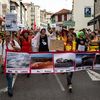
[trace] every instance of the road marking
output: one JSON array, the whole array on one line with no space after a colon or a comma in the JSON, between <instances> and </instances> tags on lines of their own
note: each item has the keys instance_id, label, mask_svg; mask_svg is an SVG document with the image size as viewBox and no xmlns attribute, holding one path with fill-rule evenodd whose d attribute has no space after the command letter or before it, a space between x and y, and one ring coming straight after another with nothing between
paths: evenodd
<instances>
[{"instance_id":1,"label":"road marking","mask_svg":"<svg viewBox=\"0 0 100 100\"><path fill-rule=\"evenodd\" d=\"M88 75L89 75L93 82L94 81L100 81L100 74L96 72L91 70L87 70Z\"/></svg>"},{"instance_id":2,"label":"road marking","mask_svg":"<svg viewBox=\"0 0 100 100\"><path fill-rule=\"evenodd\" d=\"M57 74L55 74L55 77L62 91L65 91L65 89L59 78Z\"/></svg>"},{"instance_id":3,"label":"road marking","mask_svg":"<svg viewBox=\"0 0 100 100\"><path fill-rule=\"evenodd\" d=\"M15 82L18 74L15 74L13 77L12 87L14 87ZM8 88L7 90L7 87L6 87L2 89L0 89L0 93L2 93L5 92L3 93L7 92Z\"/></svg>"}]
</instances>

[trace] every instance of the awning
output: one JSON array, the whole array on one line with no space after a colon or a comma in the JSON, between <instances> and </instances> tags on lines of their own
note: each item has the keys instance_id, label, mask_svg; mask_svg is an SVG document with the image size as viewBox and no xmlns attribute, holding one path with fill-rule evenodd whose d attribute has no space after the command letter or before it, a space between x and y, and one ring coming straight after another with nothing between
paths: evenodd
<instances>
[{"instance_id":1,"label":"awning","mask_svg":"<svg viewBox=\"0 0 100 100\"><path fill-rule=\"evenodd\" d=\"M88 22L87 25L89 26L97 23L98 20L100 20L100 15L97 16L93 19Z\"/></svg>"}]
</instances>

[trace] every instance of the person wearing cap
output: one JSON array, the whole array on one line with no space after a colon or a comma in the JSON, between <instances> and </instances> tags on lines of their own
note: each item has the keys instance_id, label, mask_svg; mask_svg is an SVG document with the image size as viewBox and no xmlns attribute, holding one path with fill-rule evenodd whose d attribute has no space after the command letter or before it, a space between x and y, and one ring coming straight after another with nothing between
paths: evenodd
<instances>
[{"instance_id":1,"label":"person wearing cap","mask_svg":"<svg viewBox=\"0 0 100 100\"><path fill-rule=\"evenodd\" d=\"M6 50L9 49L7 50L12 50L17 51L21 49L20 46L17 41L13 40L12 41L11 35L8 31L5 35L5 39L2 46L0 46L0 55L2 56L3 60L3 62L5 62L5 58ZM12 97L13 95L13 86L12 88L13 74L11 73L6 73L6 76L8 88L8 96Z\"/></svg>"}]
</instances>

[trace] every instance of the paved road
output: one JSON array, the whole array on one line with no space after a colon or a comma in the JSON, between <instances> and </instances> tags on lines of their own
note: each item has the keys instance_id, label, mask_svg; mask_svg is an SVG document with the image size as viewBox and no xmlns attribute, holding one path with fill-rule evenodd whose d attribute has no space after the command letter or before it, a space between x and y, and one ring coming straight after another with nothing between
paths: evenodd
<instances>
[{"instance_id":1,"label":"paved road","mask_svg":"<svg viewBox=\"0 0 100 100\"><path fill-rule=\"evenodd\" d=\"M28 78L24 75L18 75L18 76L15 83L14 90L14 96L11 98L10 99L7 95L7 93L1 93L0 96L0 100L100 100L100 81L95 82L91 80L89 76L86 71L80 71L82 72L78 72L74 73L73 82L73 93L68 93L67 85L66 80L66 75L64 74L57 74L57 76L49 74L50 75L32 75L30 76L32 77ZM5 86L5 84L1 83L6 80L4 78L2 82L2 80L0 77L0 85Z\"/></svg>"}]
</instances>

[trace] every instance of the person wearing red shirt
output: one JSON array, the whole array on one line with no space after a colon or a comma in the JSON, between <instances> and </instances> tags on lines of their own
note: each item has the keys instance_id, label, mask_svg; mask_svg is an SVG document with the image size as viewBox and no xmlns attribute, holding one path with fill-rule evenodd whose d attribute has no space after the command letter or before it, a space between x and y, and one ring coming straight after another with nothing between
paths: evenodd
<instances>
[{"instance_id":1,"label":"person wearing red shirt","mask_svg":"<svg viewBox=\"0 0 100 100\"><path fill-rule=\"evenodd\" d=\"M21 51L24 52L31 52L32 50L31 41L29 37L29 32L28 31L26 32L22 32L21 36L20 34L20 39Z\"/></svg>"}]
</instances>

